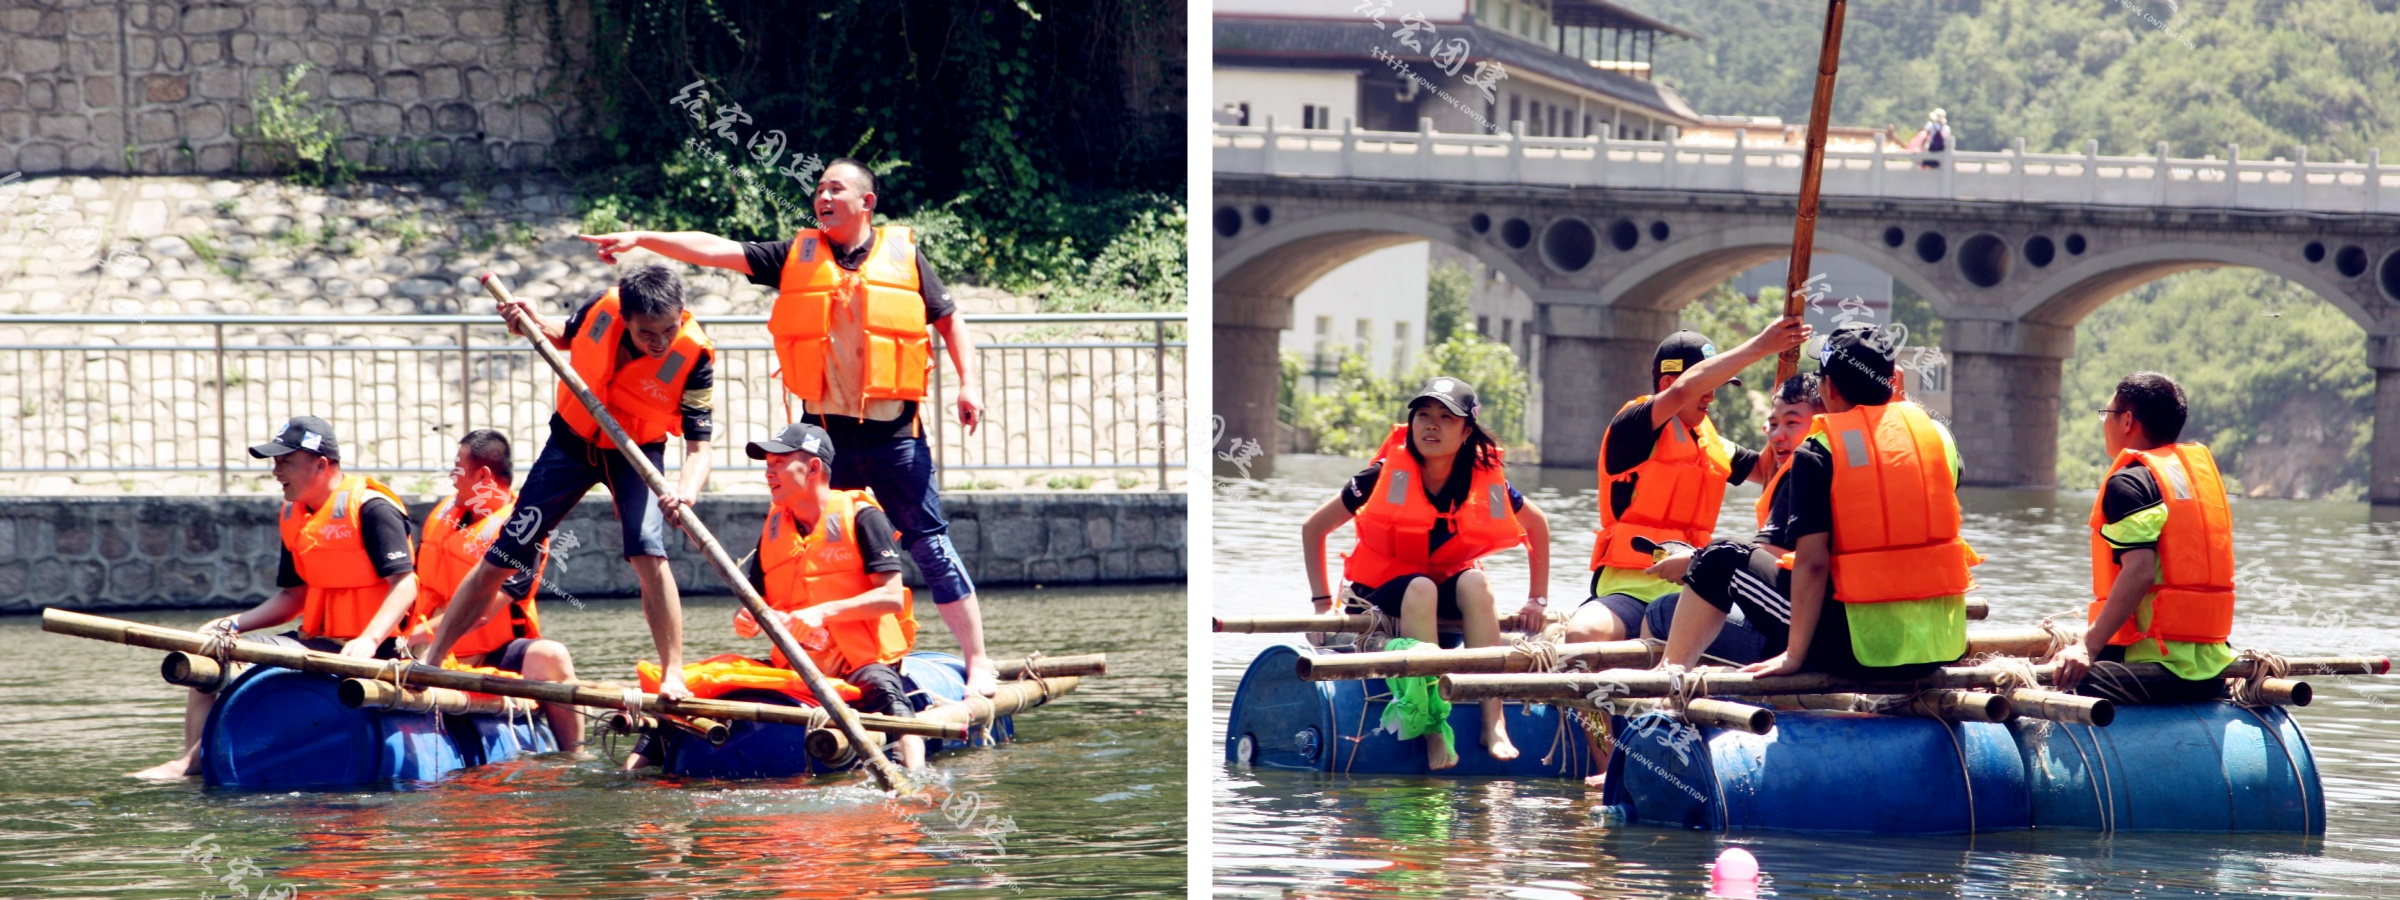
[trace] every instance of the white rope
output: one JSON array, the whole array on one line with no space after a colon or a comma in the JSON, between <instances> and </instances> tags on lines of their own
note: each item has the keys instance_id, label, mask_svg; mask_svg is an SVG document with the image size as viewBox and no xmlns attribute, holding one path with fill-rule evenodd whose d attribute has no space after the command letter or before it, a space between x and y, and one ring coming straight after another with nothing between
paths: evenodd
<instances>
[{"instance_id":1,"label":"white rope","mask_svg":"<svg viewBox=\"0 0 2400 900\"><path fill-rule=\"evenodd\" d=\"M2250 662L2249 673L2246 677L2227 679L2229 696L2238 706L2257 707L2270 705L2264 695L2264 682L2271 678L2282 678L2290 672L2289 662L2278 654L2255 648L2244 648L2237 657L2236 664Z\"/></svg>"}]
</instances>

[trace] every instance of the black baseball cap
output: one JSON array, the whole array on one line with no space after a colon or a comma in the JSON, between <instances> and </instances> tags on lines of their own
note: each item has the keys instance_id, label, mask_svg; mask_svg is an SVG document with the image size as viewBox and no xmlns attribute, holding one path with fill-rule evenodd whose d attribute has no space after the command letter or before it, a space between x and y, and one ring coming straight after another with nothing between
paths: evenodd
<instances>
[{"instance_id":1,"label":"black baseball cap","mask_svg":"<svg viewBox=\"0 0 2400 900\"><path fill-rule=\"evenodd\" d=\"M341 461L333 429L325 420L312 416L298 416L287 421L277 435L266 443L249 447L248 452L254 458L264 459L281 456L296 451L310 451L336 463Z\"/></svg>"},{"instance_id":2,"label":"black baseball cap","mask_svg":"<svg viewBox=\"0 0 2400 900\"><path fill-rule=\"evenodd\" d=\"M1896 341L1879 326L1863 323L1852 323L1837 328L1827 337L1820 355L1820 366L1830 371L1839 363L1854 365L1889 383L1896 370Z\"/></svg>"},{"instance_id":3,"label":"black baseball cap","mask_svg":"<svg viewBox=\"0 0 2400 900\"><path fill-rule=\"evenodd\" d=\"M1659 375L1675 374L1679 376L1701 361L1716 355L1717 349L1705 336L1695 331L1681 330L1670 335L1660 343L1654 353L1652 367L1652 384ZM1738 377L1727 380L1730 385L1740 386L1743 382Z\"/></svg>"},{"instance_id":4,"label":"black baseball cap","mask_svg":"<svg viewBox=\"0 0 2400 900\"><path fill-rule=\"evenodd\" d=\"M1409 403L1407 408L1414 410L1423 399L1434 398L1455 415L1472 418L1476 415L1479 407L1474 387L1464 380L1445 376L1438 376L1427 381L1419 392Z\"/></svg>"},{"instance_id":5,"label":"black baseball cap","mask_svg":"<svg viewBox=\"0 0 2400 900\"><path fill-rule=\"evenodd\" d=\"M755 460L765 460L770 453L804 452L823 462L830 464L835 452L833 443L828 433L819 426L805 423L794 423L786 426L769 440L749 442L746 447L747 456Z\"/></svg>"}]
</instances>

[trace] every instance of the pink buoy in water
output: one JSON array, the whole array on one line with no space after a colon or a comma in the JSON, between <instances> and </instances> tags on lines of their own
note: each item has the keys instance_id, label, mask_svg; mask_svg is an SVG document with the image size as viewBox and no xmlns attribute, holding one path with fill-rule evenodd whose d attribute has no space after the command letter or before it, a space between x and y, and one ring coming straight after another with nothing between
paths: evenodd
<instances>
[{"instance_id":1,"label":"pink buoy in water","mask_svg":"<svg viewBox=\"0 0 2400 900\"><path fill-rule=\"evenodd\" d=\"M1711 896L1748 899L1756 897L1760 870L1754 855L1739 847L1729 847L1723 851L1712 866Z\"/></svg>"}]
</instances>

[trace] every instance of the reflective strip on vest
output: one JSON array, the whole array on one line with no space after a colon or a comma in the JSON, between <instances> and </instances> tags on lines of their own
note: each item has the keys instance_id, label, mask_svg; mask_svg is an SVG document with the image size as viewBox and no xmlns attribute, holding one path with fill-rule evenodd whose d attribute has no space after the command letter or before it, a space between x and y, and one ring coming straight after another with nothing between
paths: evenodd
<instances>
[{"instance_id":1,"label":"reflective strip on vest","mask_svg":"<svg viewBox=\"0 0 2400 900\"><path fill-rule=\"evenodd\" d=\"M1417 485L1427 482L1407 447L1406 426L1395 426L1377 454L1382 467L1378 487L1368 492L1369 501L1358 510L1352 522L1359 541L1344 559L1343 578L1375 588L1402 576L1419 575L1445 580L1476 565L1480 558L1524 543L1524 531L1508 501L1504 464L1474 468L1461 508L1439 513ZM1448 522L1454 535L1437 549L1428 548L1431 531L1441 522ZM1473 465L1467 459L1453 465Z\"/></svg>"}]
</instances>

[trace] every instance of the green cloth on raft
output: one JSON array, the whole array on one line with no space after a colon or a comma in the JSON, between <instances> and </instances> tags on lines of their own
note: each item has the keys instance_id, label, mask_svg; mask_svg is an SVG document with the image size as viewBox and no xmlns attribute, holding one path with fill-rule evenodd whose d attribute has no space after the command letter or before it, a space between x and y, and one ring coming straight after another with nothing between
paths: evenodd
<instances>
[{"instance_id":1,"label":"green cloth on raft","mask_svg":"<svg viewBox=\"0 0 2400 900\"><path fill-rule=\"evenodd\" d=\"M1445 748L1455 754L1455 734L1448 720L1453 704L1439 696L1436 676L1411 676L1384 679L1392 698L1383 713L1382 726L1396 732L1402 740L1417 738L1438 730ZM1425 643L1415 639L1394 637L1381 648L1388 652L1403 651Z\"/></svg>"}]
</instances>

